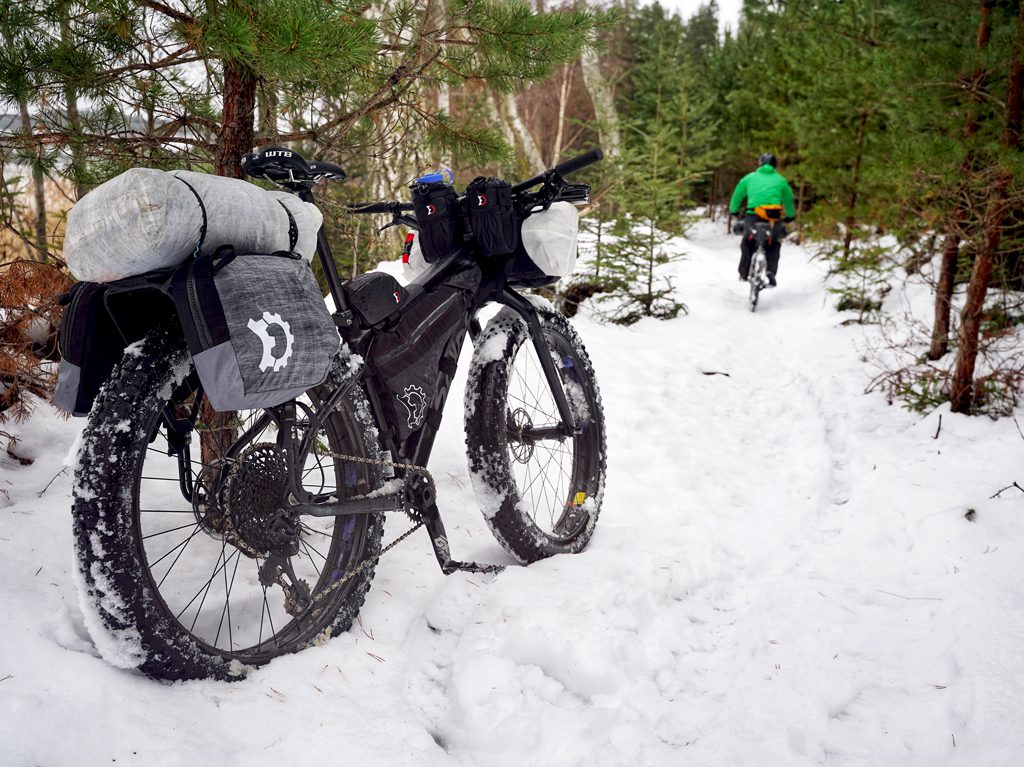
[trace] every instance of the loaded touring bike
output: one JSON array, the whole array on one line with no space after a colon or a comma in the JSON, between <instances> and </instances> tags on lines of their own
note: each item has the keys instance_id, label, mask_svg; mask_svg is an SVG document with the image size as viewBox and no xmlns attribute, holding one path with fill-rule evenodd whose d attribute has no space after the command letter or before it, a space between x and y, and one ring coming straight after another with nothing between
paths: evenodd
<instances>
[{"instance_id":1,"label":"loaded touring bike","mask_svg":"<svg viewBox=\"0 0 1024 767\"><path fill-rule=\"evenodd\" d=\"M450 550L428 462L466 335L474 342L464 402L466 445L474 489L488 526L508 553L522 563L583 549L595 530L604 490L606 443L601 400L591 363L575 330L549 304L519 291L557 280L532 258L518 227L587 200L589 187L567 183L564 176L601 159L597 149L514 186L488 178L461 197L442 184L424 182L414 189L413 203L381 202L350 205L352 214L380 214L421 233L415 242L428 263L408 286L383 273L371 273L345 283L339 278L322 228L315 247L335 306L332 318L342 341L323 382L283 402L215 413L209 405L207 380L197 372L202 357L185 344L220 332L210 321L189 332L166 307L167 275L142 275L119 287L134 296L150 296L146 310L163 317L125 351L91 409L76 468L73 515L79 580L91 632L106 659L161 679L240 678L250 668L348 630L366 597L378 558L397 542L423 527L442 571L496 572L499 566L457 560ZM246 175L270 181L312 204L315 183L345 178L341 168L277 148L245 158ZM268 310L248 328L263 340L261 370L277 370L301 341L282 316ZM385 515L407 516L410 527L385 547L383 533ZM496 200L505 217L494 224L471 208ZM190 276L181 294L193 302L204 297ZM501 307L484 327L477 315L491 303Z\"/></svg>"}]
</instances>

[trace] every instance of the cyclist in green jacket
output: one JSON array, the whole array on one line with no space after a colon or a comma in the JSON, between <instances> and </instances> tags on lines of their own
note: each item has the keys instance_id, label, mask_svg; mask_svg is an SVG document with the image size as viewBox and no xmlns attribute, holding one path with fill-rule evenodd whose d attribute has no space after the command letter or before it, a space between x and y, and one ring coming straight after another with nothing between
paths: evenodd
<instances>
[{"instance_id":1,"label":"cyclist in green jacket","mask_svg":"<svg viewBox=\"0 0 1024 767\"><path fill-rule=\"evenodd\" d=\"M782 239L786 234L782 224L783 212L785 221L790 221L795 217L794 196L788 181L776 171L777 160L774 154L766 153L759 157L757 170L746 175L738 183L731 198L730 211L733 215L740 215L742 201L746 198L745 216L739 268L739 279L746 281L753 250L752 225L755 221L767 219L775 221L772 233L772 241L766 253L769 286L775 286Z\"/></svg>"}]
</instances>

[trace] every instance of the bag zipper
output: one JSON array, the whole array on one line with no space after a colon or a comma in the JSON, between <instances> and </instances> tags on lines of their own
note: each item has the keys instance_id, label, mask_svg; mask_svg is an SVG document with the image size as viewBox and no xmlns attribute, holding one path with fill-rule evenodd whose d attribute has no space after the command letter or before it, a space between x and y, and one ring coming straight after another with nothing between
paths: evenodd
<instances>
[{"instance_id":1,"label":"bag zipper","mask_svg":"<svg viewBox=\"0 0 1024 767\"><path fill-rule=\"evenodd\" d=\"M189 269L186 279L186 291L190 312L197 331L202 349L205 350L213 346L210 332L205 321L205 317L202 312L197 290L194 269L194 267Z\"/></svg>"}]
</instances>

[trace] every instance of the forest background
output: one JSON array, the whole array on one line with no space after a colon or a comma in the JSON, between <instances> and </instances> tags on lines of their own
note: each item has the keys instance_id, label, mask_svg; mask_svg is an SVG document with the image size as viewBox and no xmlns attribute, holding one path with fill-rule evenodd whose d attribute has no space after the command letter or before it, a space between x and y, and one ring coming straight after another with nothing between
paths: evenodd
<instances>
[{"instance_id":1,"label":"forest background","mask_svg":"<svg viewBox=\"0 0 1024 767\"><path fill-rule=\"evenodd\" d=\"M773 151L796 193L799 214L793 235L830 264L830 287L846 321L886 323L892 349L875 385L913 408L928 409L949 399L957 412L1009 413L1024 385L1024 360L1016 331L1024 317L1024 155L1020 146L1024 87L1024 7L1017 0L745 0L736 29L722 33L716 0L695 6L685 19L658 4L623 2L559 5L546 0L398 0L328 3L319 0L34 2L3 1L0 10L0 270L0 419L27 415L31 392L44 395L51 383L59 308L54 299L69 282L60 256L65 213L87 190L130 167L186 168L240 176L239 157L254 147L288 145L308 157L337 161L349 171L349 183L320 191L341 273L354 275L399 252L399 234L343 212L346 201L405 198L409 181L441 164L454 167L458 186L481 174L520 179L599 144L609 159L579 176L595 188L582 222L596 235L585 265L557 296L570 313L582 301L611 321L629 323L645 316L669 318L685 311L685 287L668 283L659 270L679 255L662 247L703 213L727 224L726 208L732 188L761 152ZM935 316L927 323L881 311L886 294L914 274L932 282Z\"/></svg>"}]
</instances>

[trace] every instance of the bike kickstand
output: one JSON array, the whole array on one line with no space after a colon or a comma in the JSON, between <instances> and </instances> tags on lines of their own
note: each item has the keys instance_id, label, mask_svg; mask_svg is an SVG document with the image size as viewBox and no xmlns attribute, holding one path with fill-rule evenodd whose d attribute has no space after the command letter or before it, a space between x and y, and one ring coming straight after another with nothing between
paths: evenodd
<instances>
[{"instance_id":1,"label":"bike kickstand","mask_svg":"<svg viewBox=\"0 0 1024 767\"><path fill-rule=\"evenodd\" d=\"M446 576L458 571L486 574L491 573L498 573L504 570L506 566L471 562L465 562L452 559L448 538L435 501L436 495L432 480L422 475L417 475L407 484L408 500L414 508L419 510L428 533L436 557L442 571Z\"/></svg>"}]
</instances>

